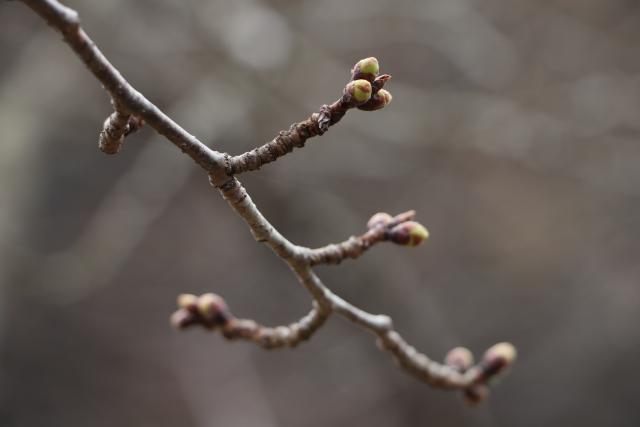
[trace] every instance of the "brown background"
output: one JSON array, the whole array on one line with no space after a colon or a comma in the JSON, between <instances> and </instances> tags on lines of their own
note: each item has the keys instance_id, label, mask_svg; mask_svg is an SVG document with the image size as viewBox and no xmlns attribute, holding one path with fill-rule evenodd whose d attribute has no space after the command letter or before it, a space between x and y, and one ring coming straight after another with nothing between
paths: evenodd
<instances>
[{"instance_id":1,"label":"brown background","mask_svg":"<svg viewBox=\"0 0 640 427\"><path fill-rule=\"evenodd\" d=\"M129 139L120 155L108 158L97 150L97 133L110 109L107 96L59 38L19 2L0 3L0 425L7 426L560 426L638 426L640 288L640 125L640 4L634 0L450 0L392 1L115 0L74 2L89 33L131 83L214 149L237 153L254 147L338 96L354 60L374 54L392 76L393 104L379 113L350 112L339 126L284 159L242 179L267 217L292 241L314 247L361 232L372 212L414 209L433 235L427 245L412 250L381 244L357 262L317 270L331 288L367 310L392 314L399 330L419 348L440 360L451 346L466 344L478 354L498 340L516 343L521 359L484 408L468 409L454 394L435 391L399 372L365 332L336 317L310 342L293 351L266 352L245 343L228 344L215 334L171 331L167 321L177 293L214 291L223 295L237 314L271 324L289 321L307 312L310 300L281 261L256 243L190 160L147 128Z\"/></svg>"}]
</instances>

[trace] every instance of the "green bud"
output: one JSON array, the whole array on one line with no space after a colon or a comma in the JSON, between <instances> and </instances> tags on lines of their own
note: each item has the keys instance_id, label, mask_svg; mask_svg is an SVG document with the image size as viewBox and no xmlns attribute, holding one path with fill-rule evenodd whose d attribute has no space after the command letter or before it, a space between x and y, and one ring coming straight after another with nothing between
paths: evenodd
<instances>
[{"instance_id":1,"label":"green bud","mask_svg":"<svg viewBox=\"0 0 640 427\"><path fill-rule=\"evenodd\" d=\"M372 90L371 84L366 80L360 79L358 80L352 81L345 86L345 93L350 96L350 100L357 104L361 104L367 102L371 98Z\"/></svg>"},{"instance_id":2,"label":"green bud","mask_svg":"<svg viewBox=\"0 0 640 427\"><path fill-rule=\"evenodd\" d=\"M380 226L384 226L390 223L394 219L389 213L380 212L375 214L371 217L367 223L367 228L371 229Z\"/></svg>"},{"instance_id":3,"label":"green bud","mask_svg":"<svg viewBox=\"0 0 640 427\"><path fill-rule=\"evenodd\" d=\"M389 238L393 242L400 245L409 246L416 246L420 244L428 238L429 234L426 228L420 224L414 221L408 221L397 225L390 230Z\"/></svg>"},{"instance_id":4,"label":"green bud","mask_svg":"<svg viewBox=\"0 0 640 427\"><path fill-rule=\"evenodd\" d=\"M352 70L352 80L364 79L371 82L375 79L379 72L379 65L378 60L374 57L370 57L361 60L357 62Z\"/></svg>"},{"instance_id":5,"label":"green bud","mask_svg":"<svg viewBox=\"0 0 640 427\"><path fill-rule=\"evenodd\" d=\"M392 99L392 95L388 91L384 89L380 89L376 94L372 95L368 102L358 106L358 109L365 111L373 111L381 109L388 105Z\"/></svg>"}]
</instances>

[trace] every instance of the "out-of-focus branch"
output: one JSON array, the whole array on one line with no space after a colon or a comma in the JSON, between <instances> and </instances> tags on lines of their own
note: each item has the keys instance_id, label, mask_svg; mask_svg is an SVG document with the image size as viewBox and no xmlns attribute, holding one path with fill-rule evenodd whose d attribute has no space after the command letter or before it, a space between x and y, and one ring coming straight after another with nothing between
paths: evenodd
<instances>
[{"instance_id":1,"label":"out-of-focus branch","mask_svg":"<svg viewBox=\"0 0 640 427\"><path fill-rule=\"evenodd\" d=\"M323 134L352 108L368 111L378 110L388 105L392 95L382 87L391 76L379 74L378 60L369 57L358 62L352 70L352 79L344 88L342 97L330 105L325 105L303 122L297 123L271 141L253 150L238 156L231 156L210 149L187 132L131 86L104 56L80 26L77 12L54 0L21 0L63 35L65 41L100 82L111 96L115 111L105 122L100 138L100 146L107 154L118 151L126 135L136 130L145 122L176 145L207 172L211 183L249 227L256 241L264 243L291 268L301 284L309 291L314 301L313 309L303 318L287 326L265 327L252 320L235 318L222 298L214 294L207 294L197 297L186 293L178 298L178 310L172 315L172 324L181 328L198 325L211 330L219 330L227 339L246 339L266 348L292 347L309 338L320 328L333 312L376 334L380 348L390 353L402 368L411 375L435 387L462 390L468 401L477 402L486 398L488 382L508 367L515 360L515 348L509 343L500 343L490 348L475 366L468 350L453 349L443 364L433 361L406 342L394 328L391 317L369 313L346 301L326 287L313 271L312 266L319 264L336 264L347 258L356 258L376 243L388 240L401 245L416 246L425 240L429 234L423 226L413 221L416 212L410 211L392 217L385 213L376 214L368 221L368 232L343 242L315 249L295 245L279 233L260 212L245 189L234 175L258 169L304 144L308 138Z\"/></svg>"},{"instance_id":2,"label":"out-of-focus branch","mask_svg":"<svg viewBox=\"0 0 640 427\"><path fill-rule=\"evenodd\" d=\"M77 12L54 0L21 0L51 26L60 32L63 36L64 40L84 63L90 71L102 84L122 114L133 114L143 119L160 134L168 139L206 170L212 173L224 169L224 156L220 153L210 149L176 123L127 82L117 69L112 65L80 26L80 20Z\"/></svg>"},{"instance_id":3,"label":"out-of-focus branch","mask_svg":"<svg viewBox=\"0 0 640 427\"><path fill-rule=\"evenodd\" d=\"M219 330L224 337L231 340L240 339L252 341L267 349L282 347L294 347L302 341L308 340L324 323L331 313L328 309L323 309L316 304L307 315L295 322L285 326L269 327L263 326L250 319L238 319L232 314L224 300L218 295L210 293L198 297L190 294L183 294L179 296L177 301L179 309L172 315L171 321L174 326L180 329L198 325L210 330Z\"/></svg>"}]
</instances>

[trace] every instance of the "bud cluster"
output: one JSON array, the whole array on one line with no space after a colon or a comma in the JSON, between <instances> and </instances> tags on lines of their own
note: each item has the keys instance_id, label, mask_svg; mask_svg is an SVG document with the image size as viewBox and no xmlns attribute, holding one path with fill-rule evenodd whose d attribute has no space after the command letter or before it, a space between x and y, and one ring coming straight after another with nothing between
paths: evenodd
<instances>
[{"instance_id":1,"label":"bud cluster","mask_svg":"<svg viewBox=\"0 0 640 427\"><path fill-rule=\"evenodd\" d=\"M212 293L208 293L200 296L189 294L182 294L178 296L177 301L178 309L171 317L171 322L174 327L182 329L195 324L199 324L210 329L228 324L233 318L225 301L218 295Z\"/></svg>"},{"instance_id":2,"label":"bud cluster","mask_svg":"<svg viewBox=\"0 0 640 427\"><path fill-rule=\"evenodd\" d=\"M477 381L469 387L463 390L463 396L466 402L472 405L476 405L482 403L489 397L490 391L488 384L506 370L515 361L516 355L516 349L511 343L503 342L493 346L486 351L481 362L475 367L473 366L474 362L473 354L467 348L459 347L452 349L445 357L445 364L453 368L462 374L472 368L479 369L480 373Z\"/></svg>"},{"instance_id":3,"label":"bud cluster","mask_svg":"<svg viewBox=\"0 0 640 427\"><path fill-rule=\"evenodd\" d=\"M389 240L399 245L412 247L420 244L428 238L429 234L427 229L420 223L407 219L411 217L393 217L387 213L381 212L373 215L368 221L367 226L370 230L378 228L384 229L384 240Z\"/></svg>"},{"instance_id":4,"label":"bud cluster","mask_svg":"<svg viewBox=\"0 0 640 427\"><path fill-rule=\"evenodd\" d=\"M346 102L364 111L372 111L382 109L391 102L392 98L391 94L383 88L384 84L392 77L387 74L379 75L379 65L378 60L374 57L370 57L361 60L356 63L351 72L352 80L345 88L344 94L344 98Z\"/></svg>"}]
</instances>

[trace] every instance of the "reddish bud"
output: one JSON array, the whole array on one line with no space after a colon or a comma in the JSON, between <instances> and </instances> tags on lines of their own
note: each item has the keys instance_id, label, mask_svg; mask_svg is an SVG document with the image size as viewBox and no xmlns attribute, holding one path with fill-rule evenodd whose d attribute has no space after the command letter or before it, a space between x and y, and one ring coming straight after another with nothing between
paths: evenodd
<instances>
[{"instance_id":1,"label":"reddish bud","mask_svg":"<svg viewBox=\"0 0 640 427\"><path fill-rule=\"evenodd\" d=\"M143 127L145 123L144 119L140 118L136 116L130 116L127 123L124 134L124 136L127 136L138 131L139 129Z\"/></svg>"},{"instance_id":2,"label":"reddish bud","mask_svg":"<svg viewBox=\"0 0 640 427\"><path fill-rule=\"evenodd\" d=\"M384 226L390 223L393 219L393 217L387 213L380 212L375 214L371 217L367 223L367 228L371 229L380 226Z\"/></svg>"},{"instance_id":3,"label":"reddish bud","mask_svg":"<svg viewBox=\"0 0 640 427\"><path fill-rule=\"evenodd\" d=\"M211 321L215 320L224 323L229 317L228 307L223 299L218 295L210 293L199 296L197 303L197 308L200 315L205 319Z\"/></svg>"},{"instance_id":4,"label":"reddish bud","mask_svg":"<svg viewBox=\"0 0 640 427\"><path fill-rule=\"evenodd\" d=\"M370 81L368 82L373 82L379 72L379 65L378 60L374 57L370 57L361 60L357 62L352 70L352 80L364 79Z\"/></svg>"},{"instance_id":5,"label":"reddish bud","mask_svg":"<svg viewBox=\"0 0 640 427\"><path fill-rule=\"evenodd\" d=\"M183 329L195 323L196 319L194 313L185 308L181 308L172 314L170 318L170 322L172 326L178 329Z\"/></svg>"},{"instance_id":6,"label":"reddish bud","mask_svg":"<svg viewBox=\"0 0 640 427\"><path fill-rule=\"evenodd\" d=\"M420 224L414 221L407 221L393 227L389 232L389 239L396 244L407 246L416 246L420 244L428 238L429 234L426 228Z\"/></svg>"},{"instance_id":7,"label":"reddish bud","mask_svg":"<svg viewBox=\"0 0 640 427\"><path fill-rule=\"evenodd\" d=\"M388 91L384 89L380 89L376 94L372 95L370 99L365 103L356 107L359 109L365 111L373 111L381 109L388 105L392 99L392 95Z\"/></svg>"},{"instance_id":8,"label":"reddish bud","mask_svg":"<svg viewBox=\"0 0 640 427\"><path fill-rule=\"evenodd\" d=\"M445 363L461 372L465 372L467 370L473 365L474 361L473 355L470 350L464 347L456 347L448 352L445 358Z\"/></svg>"}]
</instances>

